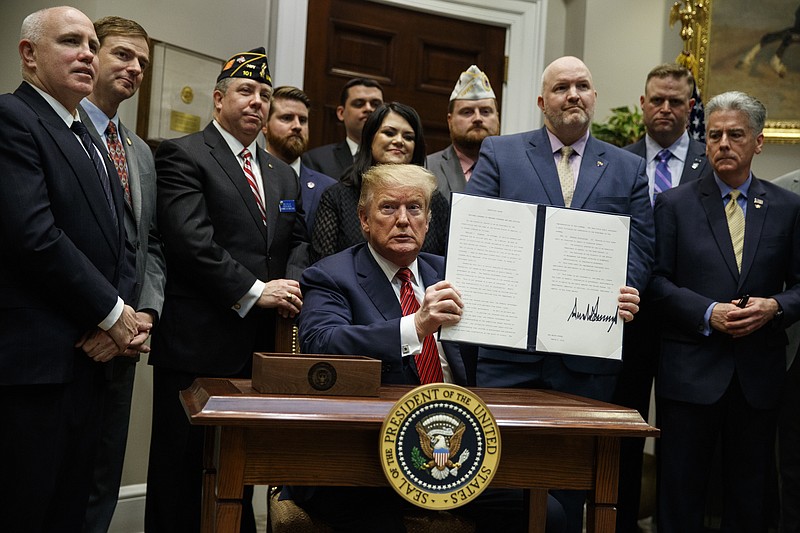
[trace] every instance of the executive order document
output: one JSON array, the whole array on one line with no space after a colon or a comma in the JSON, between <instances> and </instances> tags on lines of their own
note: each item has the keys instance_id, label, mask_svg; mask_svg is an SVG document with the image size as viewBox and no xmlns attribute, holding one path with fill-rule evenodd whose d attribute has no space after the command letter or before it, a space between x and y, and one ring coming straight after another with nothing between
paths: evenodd
<instances>
[{"instance_id":1,"label":"executive order document","mask_svg":"<svg viewBox=\"0 0 800 533\"><path fill-rule=\"evenodd\" d=\"M618 315L617 302L620 287L625 286L626 278L630 218L626 216L547 206L455 193L452 198L450 227L445 276L462 294L464 310L460 324L441 328L441 340L515 349L621 359L623 322Z\"/></svg>"}]
</instances>

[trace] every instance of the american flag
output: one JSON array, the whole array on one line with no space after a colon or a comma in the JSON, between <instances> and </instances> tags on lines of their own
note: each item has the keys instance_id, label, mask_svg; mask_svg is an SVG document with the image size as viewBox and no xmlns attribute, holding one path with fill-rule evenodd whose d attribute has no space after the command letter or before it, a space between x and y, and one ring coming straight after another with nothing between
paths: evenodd
<instances>
[{"instance_id":1,"label":"american flag","mask_svg":"<svg viewBox=\"0 0 800 533\"><path fill-rule=\"evenodd\" d=\"M700 92L695 83L693 91L692 98L696 101L690 113L688 131L690 138L705 143L705 131L704 108Z\"/></svg>"}]
</instances>

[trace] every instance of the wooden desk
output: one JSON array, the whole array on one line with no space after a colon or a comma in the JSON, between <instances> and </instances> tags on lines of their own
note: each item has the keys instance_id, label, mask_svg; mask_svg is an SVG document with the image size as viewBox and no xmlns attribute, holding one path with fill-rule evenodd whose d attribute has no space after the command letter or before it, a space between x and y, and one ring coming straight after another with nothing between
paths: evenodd
<instances>
[{"instance_id":1,"label":"wooden desk","mask_svg":"<svg viewBox=\"0 0 800 533\"><path fill-rule=\"evenodd\" d=\"M206 379L200 378L180 396L192 424L207 425L203 495L203 532L238 532L244 484L267 484L377 486L387 486L378 458L380 426L392 406L411 387L401 386L382 386L380 398L324 397L298 397L260 394L253 389L249 380ZM588 532L614 533L615 524L620 437L642 437L658 435L658 430L647 425L636 411L567 394L549 391L510 389L474 389L488 405L501 429L502 447L501 458L491 487L530 489L530 531L544 533L547 488L589 490Z\"/></svg>"}]
</instances>

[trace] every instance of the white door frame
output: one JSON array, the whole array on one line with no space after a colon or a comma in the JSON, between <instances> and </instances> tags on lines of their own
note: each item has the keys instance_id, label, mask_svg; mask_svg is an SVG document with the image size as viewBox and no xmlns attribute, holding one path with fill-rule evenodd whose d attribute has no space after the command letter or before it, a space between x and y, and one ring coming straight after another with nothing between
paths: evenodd
<instances>
[{"instance_id":1,"label":"white door frame","mask_svg":"<svg viewBox=\"0 0 800 533\"><path fill-rule=\"evenodd\" d=\"M544 68L544 54L548 0L491 0L491 6L484 0L369 0L380 3L470 21L506 27L506 54L509 58L508 78L504 88L501 115L501 133L505 134L529 130L541 127L541 114L534 100L539 92L540 74ZM271 0L270 51L272 56L273 76L277 85L292 85L303 87L304 75L308 0Z\"/></svg>"}]
</instances>

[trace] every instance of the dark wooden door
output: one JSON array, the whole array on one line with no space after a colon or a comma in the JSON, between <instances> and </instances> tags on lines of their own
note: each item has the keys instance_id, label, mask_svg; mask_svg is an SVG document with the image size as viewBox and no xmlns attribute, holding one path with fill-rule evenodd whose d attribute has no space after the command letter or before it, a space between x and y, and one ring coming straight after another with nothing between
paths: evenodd
<instances>
[{"instance_id":1,"label":"dark wooden door","mask_svg":"<svg viewBox=\"0 0 800 533\"><path fill-rule=\"evenodd\" d=\"M505 28L449 18L362 0L309 0L304 89L312 100L310 138L310 147L342 140L345 135L343 126L338 121L335 114L342 86L352 77L371 77L383 84L385 101L399 101L415 107L422 119L429 153L442 149L450 143L446 119L449 96L461 72L476 63L488 76L500 103L504 68Z\"/></svg>"}]
</instances>

